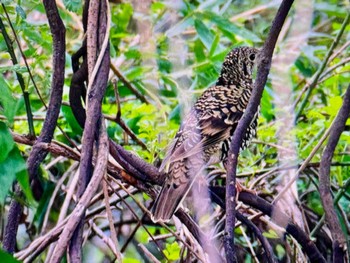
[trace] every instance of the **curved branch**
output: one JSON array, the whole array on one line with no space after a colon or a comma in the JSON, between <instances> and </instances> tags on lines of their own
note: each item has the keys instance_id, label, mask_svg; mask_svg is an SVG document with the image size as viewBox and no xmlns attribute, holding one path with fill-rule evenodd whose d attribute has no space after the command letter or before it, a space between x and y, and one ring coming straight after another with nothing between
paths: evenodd
<instances>
[{"instance_id":1,"label":"curved branch","mask_svg":"<svg viewBox=\"0 0 350 263\"><path fill-rule=\"evenodd\" d=\"M331 192L330 175L330 168L335 149L338 143L341 133L344 131L346 122L349 117L350 111L350 84L344 96L343 103L333 123L333 126L330 132L329 140L321 159L319 180L319 190L321 199L328 224L332 235L333 241L333 262L344 262L344 258L346 253L347 242L341 228L340 223L335 210L333 199Z\"/></svg>"},{"instance_id":2,"label":"curved branch","mask_svg":"<svg viewBox=\"0 0 350 263\"><path fill-rule=\"evenodd\" d=\"M248 219L240 213L241 212L236 211L236 218L240 221L255 233L256 236L259 240L264 249L266 254L266 258L267 262L272 263L277 262L277 261L273 253L271 245L269 243L266 238L261 232L259 228ZM225 210L225 203L223 199L218 195L215 193L217 189L213 188L211 189L210 190L210 195L212 200L216 203L223 209Z\"/></svg>"},{"instance_id":3,"label":"curved branch","mask_svg":"<svg viewBox=\"0 0 350 263\"><path fill-rule=\"evenodd\" d=\"M53 76L51 86L50 100L42 130L37 140L34 145L27 161L28 170L31 181L31 185L33 190L33 194L36 199L40 199L42 192L41 184L38 180L37 172L41 163L45 158L48 152L45 148L42 147L42 143L47 143L51 142L59 114L62 98L65 69L65 27L60 17L55 1L51 0L44 0L44 5L53 39ZM17 213L23 210L18 208L21 206L17 201L12 201L8 221L11 225L6 227L4 243L6 244L5 250L7 250L13 253L15 245L19 221L20 218ZM16 193L20 192L17 188Z\"/></svg>"},{"instance_id":4,"label":"curved branch","mask_svg":"<svg viewBox=\"0 0 350 263\"><path fill-rule=\"evenodd\" d=\"M93 172L95 173L93 166L93 150L96 137L103 124L99 124L102 119L101 107L102 101L107 85L108 79L110 58L109 47L109 11L107 1L103 0L99 1L89 1L87 35L87 64L89 80L88 85L86 101L86 120L84 126L79 176L79 182L77 192L79 198L85 194ZM79 224L74 226L72 229L74 233L70 241L69 254L73 262L81 262L82 239L84 219L84 213L80 219ZM96 163L100 162L97 157ZM105 150L108 152L108 148Z\"/></svg>"},{"instance_id":5,"label":"curved branch","mask_svg":"<svg viewBox=\"0 0 350 263\"><path fill-rule=\"evenodd\" d=\"M303 251L307 254L311 262L320 263L326 263L326 261L316 246L313 241L311 241L307 234L287 216L274 205L271 204L258 196L248 192L243 191L238 195L238 200L258 210L272 218L278 220L277 224L279 225L283 224L285 229L287 233L294 237L299 243L302 247ZM210 191L214 193L218 198L224 199L225 195L225 187L220 187L209 186ZM213 198L212 200L216 202L217 199Z\"/></svg>"},{"instance_id":6,"label":"curved branch","mask_svg":"<svg viewBox=\"0 0 350 263\"><path fill-rule=\"evenodd\" d=\"M285 20L294 0L284 0L278 10L269 33L269 34L259 55L258 70L257 77L253 89L252 95L246 110L235 131L230 146L227 162L226 197L226 210L225 233L224 243L227 262L231 263L235 262L234 239L235 214L236 178L236 171L240 146L247 129L256 113L262 96L263 90L267 80L271 64L272 57L276 42Z\"/></svg>"},{"instance_id":7,"label":"curved branch","mask_svg":"<svg viewBox=\"0 0 350 263\"><path fill-rule=\"evenodd\" d=\"M90 201L94 195L99 186L102 179L106 172L107 163L108 159L108 139L105 126L101 123L100 133L98 141L99 144L97 156L97 160L93 174L90 182L79 201L64 227L61 234L56 246L52 257L50 261L52 263L60 262L61 258L66 250L68 244L76 230L78 226L84 218L84 215Z\"/></svg>"}]
</instances>

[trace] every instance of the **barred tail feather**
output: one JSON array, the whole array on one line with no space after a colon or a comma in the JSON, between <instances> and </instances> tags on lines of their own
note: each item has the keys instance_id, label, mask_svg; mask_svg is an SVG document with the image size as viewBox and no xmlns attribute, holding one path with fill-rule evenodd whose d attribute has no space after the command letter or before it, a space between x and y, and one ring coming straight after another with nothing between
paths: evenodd
<instances>
[{"instance_id":1,"label":"barred tail feather","mask_svg":"<svg viewBox=\"0 0 350 263\"><path fill-rule=\"evenodd\" d=\"M165 184L162 189L155 202L152 208L152 214L151 218L153 222L165 222L169 221L178 208L180 204L183 200L187 194L191 187L191 183L189 180L188 183L182 184L177 186L174 184Z\"/></svg>"}]
</instances>

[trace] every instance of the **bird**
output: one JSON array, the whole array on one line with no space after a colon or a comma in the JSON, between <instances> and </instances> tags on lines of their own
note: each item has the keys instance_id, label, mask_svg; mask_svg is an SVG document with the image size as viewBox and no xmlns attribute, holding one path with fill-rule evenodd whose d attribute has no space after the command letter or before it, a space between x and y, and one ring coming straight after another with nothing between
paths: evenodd
<instances>
[{"instance_id":1,"label":"bird","mask_svg":"<svg viewBox=\"0 0 350 263\"><path fill-rule=\"evenodd\" d=\"M202 173L208 164L222 161L225 165L227 158L230 142L237 125L243 114L248 104L253 88L253 69L259 55L259 50L252 47L239 47L231 50L225 57L218 80L214 85L204 91L185 118L168 149L159 169L165 176L164 184L153 205L151 219L155 222L166 222L170 220L177 209L190 190L197 176ZM258 114L256 114L249 126L242 142L241 149L247 147L250 141L256 134Z\"/></svg>"}]
</instances>

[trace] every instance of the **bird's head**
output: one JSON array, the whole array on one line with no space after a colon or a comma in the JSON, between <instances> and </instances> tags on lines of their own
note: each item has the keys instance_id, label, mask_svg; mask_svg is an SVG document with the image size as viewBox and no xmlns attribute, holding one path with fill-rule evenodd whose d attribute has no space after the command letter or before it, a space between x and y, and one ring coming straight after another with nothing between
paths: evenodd
<instances>
[{"instance_id":1,"label":"bird's head","mask_svg":"<svg viewBox=\"0 0 350 263\"><path fill-rule=\"evenodd\" d=\"M255 48L249 47L239 47L232 50L226 57L223 63L218 83L217 84L225 85L226 84L235 84L252 80L252 76L254 65L256 62L259 54L259 50Z\"/></svg>"}]
</instances>

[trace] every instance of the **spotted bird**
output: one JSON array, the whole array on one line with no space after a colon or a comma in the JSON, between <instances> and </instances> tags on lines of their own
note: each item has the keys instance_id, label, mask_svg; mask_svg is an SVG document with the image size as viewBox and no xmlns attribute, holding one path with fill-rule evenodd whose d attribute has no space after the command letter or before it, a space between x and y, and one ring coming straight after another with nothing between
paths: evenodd
<instances>
[{"instance_id":1,"label":"spotted bird","mask_svg":"<svg viewBox=\"0 0 350 263\"><path fill-rule=\"evenodd\" d=\"M231 139L239 121L241 118L250 98L253 86L252 74L254 65L259 53L257 49L249 47L240 47L232 50L226 57L223 63L220 75L215 85L209 88L200 96L182 124L173 141L169 148L160 168L160 171L165 173L166 178L164 184L152 208L152 219L154 222L163 221L168 221L176 211L182 201L190 190L196 176L201 173L209 163L214 163L221 160L225 163ZM241 148L245 148L248 144L251 138L256 135L257 119L257 114L256 114L245 135Z\"/></svg>"}]
</instances>

